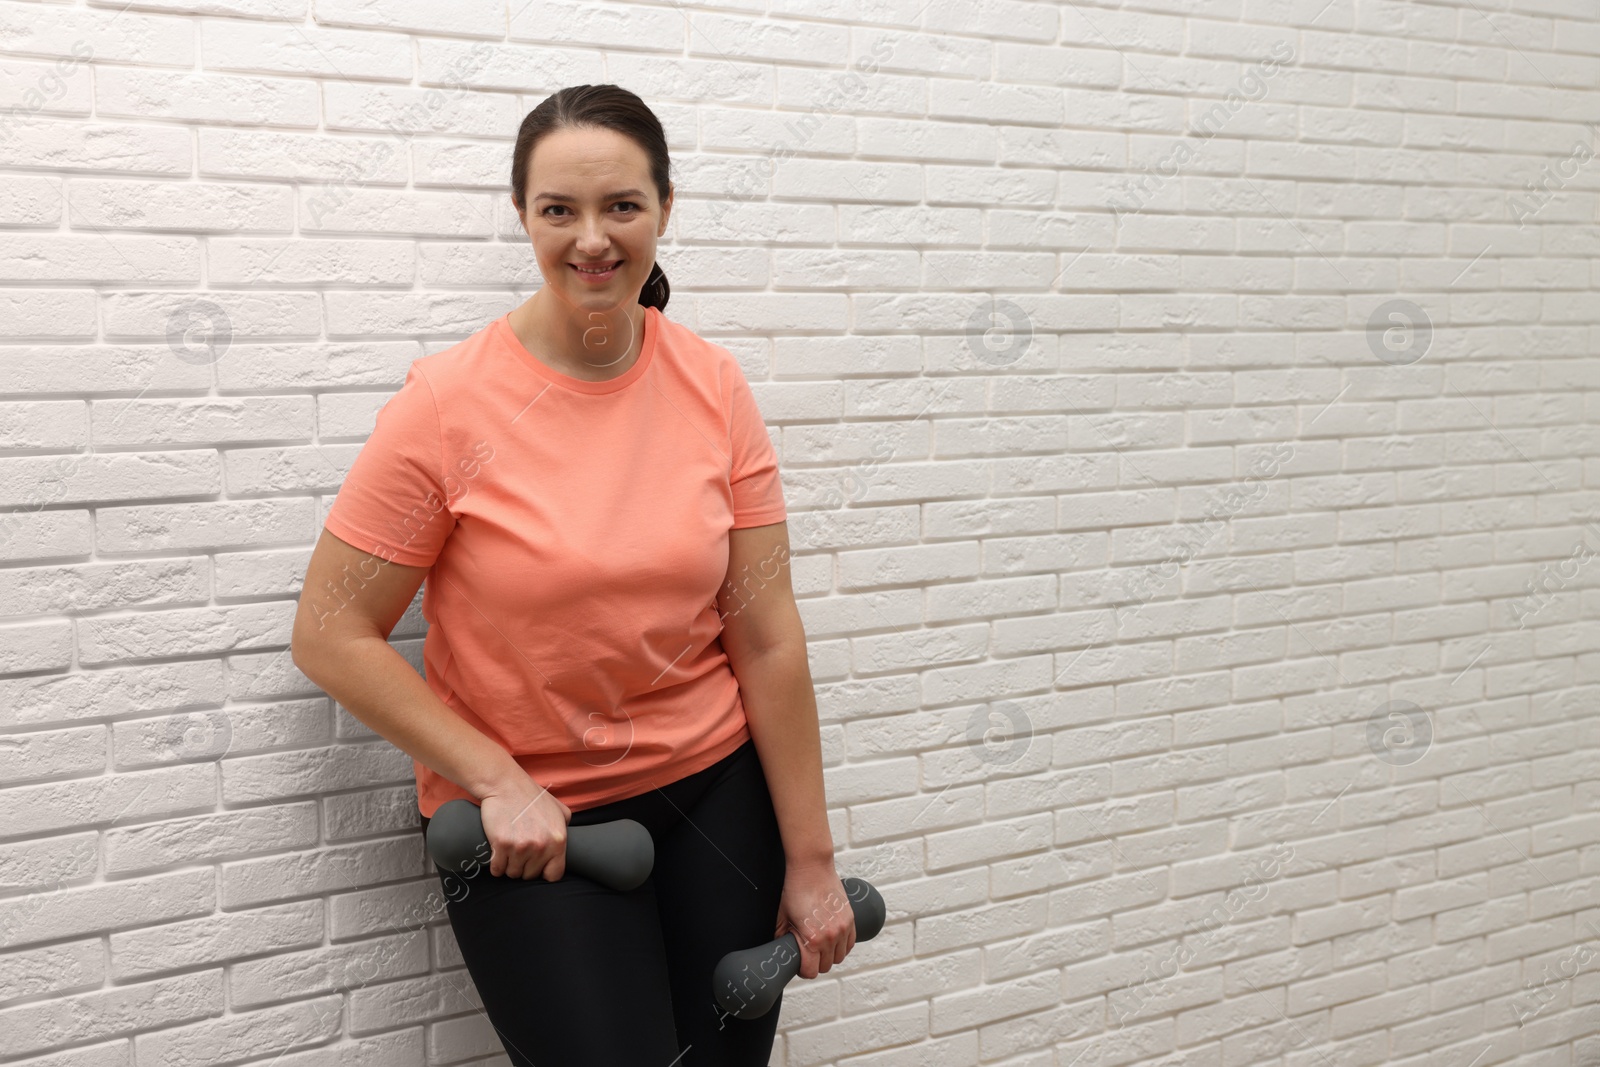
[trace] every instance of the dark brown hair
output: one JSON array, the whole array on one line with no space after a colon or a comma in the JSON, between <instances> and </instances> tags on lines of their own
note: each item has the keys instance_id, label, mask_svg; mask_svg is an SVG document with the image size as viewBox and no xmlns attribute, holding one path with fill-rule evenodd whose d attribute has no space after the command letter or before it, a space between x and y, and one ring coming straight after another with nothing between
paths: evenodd
<instances>
[{"instance_id":1,"label":"dark brown hair","mask_svg":"<svg viewBox=\"0 0 1600 1067\"><path fill-rule=\"evenodd\" d=\"M664 204L669 194L669 159L664 131L656 115L637 95L614 84L582 85L564 87L545 99L524 117L515 143L511 180L513 201L519 212L527 210L524 201L530 157L539 140L552 131L565 128L607 128L623 134L635 141L648 156L651 177L657 188L659 198ZM671 292L665 275L657 261L640 292L639 304L664 310Z\"/></svg>"}]
</instances>

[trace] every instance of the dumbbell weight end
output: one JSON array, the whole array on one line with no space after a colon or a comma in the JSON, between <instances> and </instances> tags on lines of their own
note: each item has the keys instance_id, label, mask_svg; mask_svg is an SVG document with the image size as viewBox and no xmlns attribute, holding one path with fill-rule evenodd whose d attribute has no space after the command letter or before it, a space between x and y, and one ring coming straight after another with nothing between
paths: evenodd
<instances>
[{"instance_id":1,"label":"dumbbell weight end","mask_svg":"<svg viewBox=\"0 0 1600 1067\"><path fill-rule=\"evenodd\" d=\"M792 930L775 940L754 948L730 952L718 964L713 973L714 994L718 1003L727 1014L742 1020L760 1018L772 1008L783 988L798 972L801 960L798 938ZM881 931L887 910L880 894L870 883L855 877L841 879L854 916L857 943L872 939Z\"/></svg>"}]
</instances>

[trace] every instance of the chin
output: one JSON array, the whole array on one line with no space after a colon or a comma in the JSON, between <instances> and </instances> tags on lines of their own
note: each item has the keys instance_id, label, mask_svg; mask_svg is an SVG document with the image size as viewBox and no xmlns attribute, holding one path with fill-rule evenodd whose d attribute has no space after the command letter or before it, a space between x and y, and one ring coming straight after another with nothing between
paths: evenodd
<instances>
[{"instance_id":1,"label":"chin","mask_svg":"<svg viewBox=\"0 0 1600 1067\"><path fill-rule=\"evenodd\" d=\"M631 302L636 302L643 285L643 280L620 277L602 289L589 289L580 281L573 279L561 288L569 294L572 301L589 308L608 308L614 306L623 306Z\"/></svg>"},{"instance_id":2,"label":"chin","mask_svg":"<svg viewBox=\"0 0 1600 1067\"><path fill-rule=\"evenodd\" d=\"M626 292L619 287L616 292L589 292L579 291L571 294L571 302L586 311L608 311L618 308L625 308L631 303L637 303L638 291Z\"/></svg>"}]
</instances>

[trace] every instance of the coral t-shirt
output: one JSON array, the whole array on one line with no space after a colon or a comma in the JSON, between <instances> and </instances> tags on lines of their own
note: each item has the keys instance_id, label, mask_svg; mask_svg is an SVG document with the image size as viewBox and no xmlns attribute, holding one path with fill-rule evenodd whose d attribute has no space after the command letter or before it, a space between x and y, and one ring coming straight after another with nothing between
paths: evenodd
<instances>
[{"instance_id":1,"label":"coral t-shirt","mask_svg":"<svg viewBox=\"0 0 1600 1067\"><path fill-rule=\"evenodd\" d=\"M383 560L428 568L421 609L428 622L423 658L426 683L456 714L502 745L533 778L574 811L644 793L714 764L750 738L739 688L721 643L717 594L727 578L729 529L785 522L786 510L774 449L741 367L728 351L647 307L640 354L624 375L594 383L562 374L529 354L511 329L508 314L447 349L412 362L403 385L378 412L374 430L354 461L324 521L332 535ZM419 806L424 816L468 792L414 760Z\"/></svg>"}]
</instances>

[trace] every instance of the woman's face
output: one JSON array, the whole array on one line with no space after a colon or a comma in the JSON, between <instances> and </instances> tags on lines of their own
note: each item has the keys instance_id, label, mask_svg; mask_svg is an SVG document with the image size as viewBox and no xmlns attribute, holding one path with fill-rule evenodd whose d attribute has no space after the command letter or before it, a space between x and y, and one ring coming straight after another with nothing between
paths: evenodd
<instances>
[{"instance_id":1,"label":"woman's face","mask_svg":"<svg viewBox=\"0 0 1600 1067\"><path fill-rule=\"evenodd\" d=\"M629 137L610 129L564 128L543 137L530 156L522 224L530 237L546 288L580 314L637 305L639 295L653 268L657 238L664 233L671 208L672 190L664 204L658 200L645 151ZM580 273L579 267L608 268L601 274Z\"/></svg>"}]
</instances>

